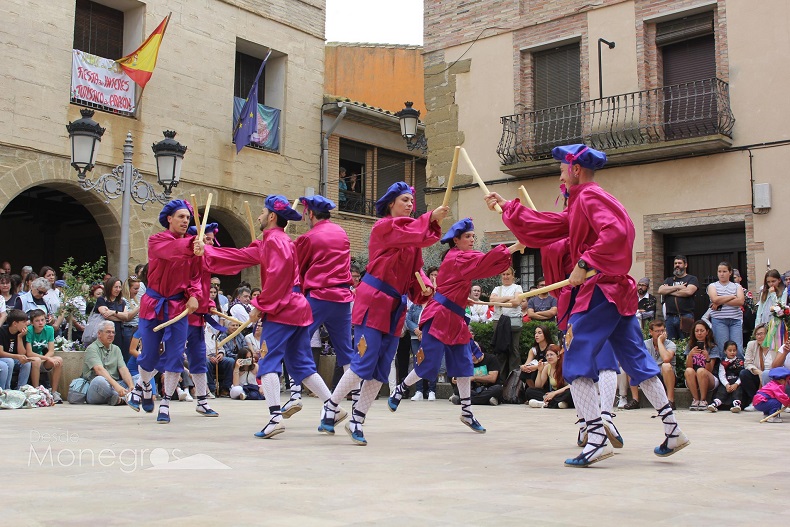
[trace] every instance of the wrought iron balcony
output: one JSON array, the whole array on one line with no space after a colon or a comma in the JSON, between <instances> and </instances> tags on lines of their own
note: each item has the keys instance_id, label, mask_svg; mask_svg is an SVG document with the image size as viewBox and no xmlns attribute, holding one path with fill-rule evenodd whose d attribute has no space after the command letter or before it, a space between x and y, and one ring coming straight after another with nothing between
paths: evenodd
<instances>
[{"instance_id":1,"label":"wrought iron balcony","mask_svg":"<svg viewBox=\"0 0 790 527\"><path fill-rule=\"evenodd\" d=\"M618 148L625 152L674 143L688 151L688 145L714 136L730 138L735 120L730 107L728 84L716 77L688 83L623 94L561 106L501 117L503 131L497 151L502 161L504 171L511 172L507 166L529 164L551 158L552 147L565 144L583 143L616 155ZM713 139L709 143L722 147L721 141ZM531 170L514 170L525 174Z\"/></svg>"},{"instance_id":2,"label":"wrought iron balcony","mask_svg":"<svg viewBox=\"0 0 790 527\"><path fill-rule=\"evenodd\" d=\"M366 198L363 194L347 190L340 190L339 203L339 211L346 212L367 216L376 217L375 203L378 200ZM426 212L425 207L416 207L412 213L412 217L418 217Z\"/></svg>"}]
</instances>

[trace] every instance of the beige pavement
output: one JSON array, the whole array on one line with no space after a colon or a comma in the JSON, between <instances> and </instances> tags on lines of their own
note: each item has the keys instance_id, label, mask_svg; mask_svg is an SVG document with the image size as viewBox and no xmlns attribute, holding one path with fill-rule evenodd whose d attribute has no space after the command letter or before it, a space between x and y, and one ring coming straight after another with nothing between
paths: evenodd
<instances>
[{"instance_id":1,"label":"beige pavement","mask_svg":"<svg viewBox=\"0 0 790 527\"><path fill-rule=\"evenodd\" d=\"M367 448L353 445L341 426L333 438L316 433L320 406L316 399L307 398L304 410L286 422L286 432L269 441L252 437L266 422L266 402L219 400L211 402L222 416L213 420L194 413L194 403L173 402L171 425L156 425L154 414L138 414L125 407L60 406L53 408L0 411L0 456L4 493L0 517L3 525L82 525L100 522L104 525L319 525L323 526L366 525L387 526L432 525L608 525L738 525L777 524L790 487L790 475L784 455L790 434L790 417L782 424L758 424L759 414L679 412L680 421L693 444L674 456L660 460L651 451L663 438L662 428L650 409L619 412L616 420L626 444L614 457L586 469L564 468L563 459L577 455L574 410L533 409L523 406L475 407L476 415L489 433L477 435L457 421L460 408L445 401L404 401L396 414L390 414L383 399L375 402L366 426Z\"/></svg>"}]
</instances>

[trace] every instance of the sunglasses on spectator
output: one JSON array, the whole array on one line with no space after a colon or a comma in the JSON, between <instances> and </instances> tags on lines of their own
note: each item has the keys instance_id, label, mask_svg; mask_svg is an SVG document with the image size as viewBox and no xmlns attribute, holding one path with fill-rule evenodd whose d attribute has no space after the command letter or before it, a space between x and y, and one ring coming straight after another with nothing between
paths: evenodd
<instances>
[{"instance_id":1,"label":"sunglasses on spectator","mask_svg":"<svg viewBox=\"0 0 790 527\"><path fill-rule=\"evenodd\" d=\"M40 294L45 295L47 292L47 290L37 289L36 291Z\"/></svg>"}]
</instances>

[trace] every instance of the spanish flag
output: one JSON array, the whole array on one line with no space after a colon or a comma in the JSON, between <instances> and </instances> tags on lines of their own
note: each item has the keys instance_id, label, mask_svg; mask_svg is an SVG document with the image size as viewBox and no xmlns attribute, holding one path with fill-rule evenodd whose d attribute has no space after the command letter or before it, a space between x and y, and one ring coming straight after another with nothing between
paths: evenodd
<instances>
[{"instance_id":1,"label":"spanish flag","mask_svg":"<svg viewBox=\"0 0 790 527\"><path fill-rule=\"evenodd\" d=\"M131 79L136 83L143 88L151 77L157 61L159 48L171 15L170 13L158 26L138 49L129 55L116 60L116 61Z\"/></svg>"}]
</instances>

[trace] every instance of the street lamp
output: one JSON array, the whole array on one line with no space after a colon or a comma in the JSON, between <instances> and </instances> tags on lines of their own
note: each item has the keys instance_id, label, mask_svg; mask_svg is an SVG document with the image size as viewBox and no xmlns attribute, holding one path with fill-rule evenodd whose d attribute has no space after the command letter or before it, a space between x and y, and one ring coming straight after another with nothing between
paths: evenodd
<instances>
[{"instance_id":1,"label":"street lamp","mask_svg":"<svg viewBox=\"0 0 790 527\"><path fill-rule=\"evenodd\" d=\"M71 164L77 172L81 188L87 191L94 190L105 198L104 202L108 204L111 199L122 198L121 225L118 276L123 281L128 275L129 243L129 218L132 199L144 209L146 204L156 202L165 203L169 201L172 188L178 184L183 157L186 147L174 140L175 132L164 131L165 139L152 145L157 164L157 178L164 191L157 195L153 186L144 180L138 169L132 165L133 145L131 132L127 133L123 149L124 163L113 168L111 173L101 175L94 181L86 176L94 167L98 148L105 129L92 119L95 111L83 108L81 112L82 118L66 125L71 144Z\"/></svg>"},{"instance_id":2,"label":"street lamp","mask_svg":"<svg viewBox=\"0 0 790 527\"><path fill-rule=\"evenodd\" d=\"M400 121L401 134L406 140L408 150L412 151L419 148L423 154L427 154L428 149L426 136L422 135L417 137L417 129L419 121L420 111L412 108L414 102L406 101L404 109L394 114Z\"/></svg>"},{"instance_id":3,"label":"street lamp","mask_svg":"<svg viewBox=\"0 0 790 527\"><path fill-rule=\"evenodd\" d=\"M602 62L601 43L605 44L611 49L615 48L615 41L608 41L602 38L598 38L598 56L599 90L599 98L602 99L603 97L602 92L603 88L602 73Z\"/></svg>"}]
</instances>

